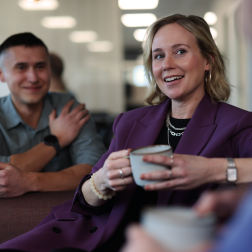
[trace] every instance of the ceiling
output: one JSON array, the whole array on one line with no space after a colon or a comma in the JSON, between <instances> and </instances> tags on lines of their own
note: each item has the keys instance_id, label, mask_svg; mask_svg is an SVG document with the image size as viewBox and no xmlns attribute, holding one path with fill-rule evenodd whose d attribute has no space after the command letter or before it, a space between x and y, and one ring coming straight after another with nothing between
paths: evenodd
<instances>
[{"instance_id":1,"label":"ceiling","mask_svg":"<svg viewBox=\"0 0 252 252\"><path fill-rule=\"evenodd\" d=\"M150 10L123 10L122 12L123 14L128 13L151 13L155 14L157 18L160 18L169 15L177 13L188 15L188 14L192 14L196 15L201 16L203 17L205 13L206 12L211 10L211 6L214 1L204 0L159 0L159 3L156 9ZM123 26L124 42L126 48L135 47L140 47L141 43L134 39L133 34L134 30L138 28L139 27L134 27L132 28Z\"/></svg>"}]
</instances>

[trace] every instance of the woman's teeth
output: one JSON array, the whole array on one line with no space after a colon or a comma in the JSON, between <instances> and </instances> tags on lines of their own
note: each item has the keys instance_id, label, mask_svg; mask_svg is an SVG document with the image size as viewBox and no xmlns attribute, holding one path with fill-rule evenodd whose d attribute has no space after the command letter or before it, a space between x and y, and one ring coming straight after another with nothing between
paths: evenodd
<instances>
[{"instance_id":1,"label":"woman's teeth","mask_svg":"<svg viewBox=\"0 0 252 252\"><path fill-rule=\"evenodd\" d=\"M167 78L165 80L166 82L170 82L175 80L183 78L185 76L173 76L175 77Z\"/></svg>"}]
</instances>

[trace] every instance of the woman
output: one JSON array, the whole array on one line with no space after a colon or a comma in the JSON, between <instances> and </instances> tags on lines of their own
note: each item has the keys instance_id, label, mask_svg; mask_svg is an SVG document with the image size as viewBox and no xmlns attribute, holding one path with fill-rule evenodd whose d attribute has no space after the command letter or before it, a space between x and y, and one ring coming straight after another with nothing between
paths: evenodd
<instances>
[{"instance_id":1,"label":"woman","mask_svg":"<svg viewBox=\"0 0 252 252\"><path fill-rule=\"evenodd\" d=\"M141 208L146 205L193 205L200 195L208 186L196 186L216 181L223 181L222 171L218 171L223 165L227 166L227 161L217 157L252 157L251 139L252 135L252 117L250 113L221 102L228 99L230 92L230 87L226 82L223 60L211 36L208 26L202 18L194 16L187 17L179 14L163 18L157 21L149 28L147 40L144 49L145 68L151 85L151 90L147 100L148 104L157 105L142 108L119 115L115 121L113 128L116 136L112 141L109 150L93 168L92 173L83 178L76 193L73 203L69 202L53 208L53 212L48 216L33 230L13 240L0 245L0 248L22 249L26 251L47 251L51 248L68 247L80 248L89 251L118 251L124 242L124 229L129 223L138 221ZM150 156L148 160L167 163L172 166L172 175L168 172L162 175L165 182L157 183L153 188L148 186L144 189L136 186L133 182L129 160L125 157L129 155L130 149L153 144L166 144L170 143L176 153L202 156L174 155L174 159L157 160ZM182 191L147 191L151 189L167 189L172 185L162 184L169 182L180 179L177 189L196 188L192 190ZM160 176L159 172L143 175L143 178L151 178Z\"/></svg>"}]
</instances>

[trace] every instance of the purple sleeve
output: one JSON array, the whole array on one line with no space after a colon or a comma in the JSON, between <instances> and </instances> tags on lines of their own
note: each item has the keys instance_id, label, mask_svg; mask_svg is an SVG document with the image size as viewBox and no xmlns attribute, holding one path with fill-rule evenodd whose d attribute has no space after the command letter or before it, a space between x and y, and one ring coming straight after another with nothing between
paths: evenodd
<instances>
[{"instance_id":1,"label":"purple sleeve","mask_svg":"<svg viewBox=\"0 0 252 252\"><path fill-rule=\"evenodd\" d=\"M232 143L235 155L235 157L252 157L252 129L251 125L252 119L252 114L251 112L247 112L240 120L233 138L232 139Z\"/></svg>"}]
</instances>

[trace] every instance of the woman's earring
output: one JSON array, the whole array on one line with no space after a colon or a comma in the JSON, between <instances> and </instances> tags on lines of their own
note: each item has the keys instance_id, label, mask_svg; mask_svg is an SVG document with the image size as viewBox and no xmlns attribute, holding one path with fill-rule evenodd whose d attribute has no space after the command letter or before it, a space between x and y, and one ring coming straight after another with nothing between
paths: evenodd
<instances>
[{"instance_id":1,"label":"woman's earring","mask_svg":"<svg viewBox=\"0 0 252 252\"><path fill-rule=\"evenodd\" d=\"M155 91L159 96L163 97L164 95L162 92L161 94L157 92L157 83L155 83Z\"/></svg>"},{"instance_id":2,"label":"woman's earring","mask_svg":"<svg viewBox=\"0 0 252 252\"><path fill-rule=\"evenodd\" d=\"M209 72L209 86L211 83L211 74L210 70L209 70L205 72L205 83L207 83L208 77L207 76Z\"/></svg>"}]
</instances>

